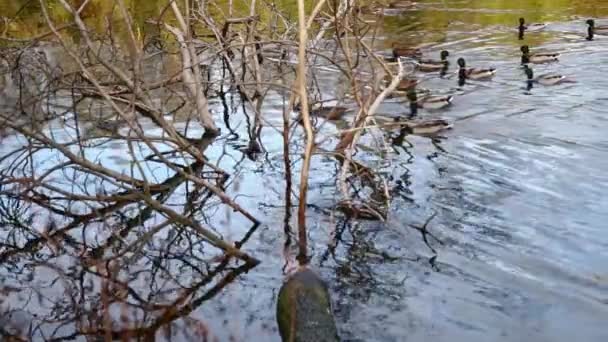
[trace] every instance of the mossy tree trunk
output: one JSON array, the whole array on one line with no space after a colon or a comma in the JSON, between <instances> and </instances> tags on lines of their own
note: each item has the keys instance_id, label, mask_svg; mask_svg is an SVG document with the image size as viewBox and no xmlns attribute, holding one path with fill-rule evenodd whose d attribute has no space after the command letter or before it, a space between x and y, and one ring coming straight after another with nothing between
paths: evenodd
<instances>
[{"instance_id":1,"label":"mossy tree trunk","mask_svg":"<svg viewBox=\"0 0 608 342\"><path fill-rule=\"evenodd\" d=\"M303 268L299 270L284 283L279 293L277 308L277 319L281 336L284 342L327 342L340 341L331 307L331 301L327 287L317 274L308 268Z\"/></svg>"}]
</instances>

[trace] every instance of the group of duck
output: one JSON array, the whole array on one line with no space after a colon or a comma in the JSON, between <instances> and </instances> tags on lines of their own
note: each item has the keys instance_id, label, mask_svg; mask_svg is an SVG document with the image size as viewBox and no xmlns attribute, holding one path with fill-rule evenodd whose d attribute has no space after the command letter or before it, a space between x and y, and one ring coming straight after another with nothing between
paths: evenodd
<instances>
[{"instance_id":1,"label":"group of duck","mask_svg":"<svg viewBox=\"0 0 608 342\"><path fill-rule=\"evenodd\" d=\"M572 81L565 76L557 74L545 74L535 77L530 65L557 62L559 58L560 53L531 53L529 45L523 45L520 49L522 54L521 61L527 80L527 90L532 89L533 84L537 83L546 86L550 86ZM411 115L416 115L418 108L440 109L451 104L453 98L451 95L445 96L433 96L428 92L421 92L416 90L419 81L411 78L404 78L397 87L397 94L405 94L410 103ZM416 48L400 47L393 45L392 56L388 57L388 61L395 61L402 58L406 58L414 61L417 70L423 72L440 72L441 77L446 76L449 66L449 51L440 51L439 60L423 59L422 51ZM496 73L496 68L468 68L464 58L460 57L457 61L458 68L458 86L463 86L467 80L490 80ZM525 18L519 18L518 37L523 40L525 32L539 31L545 28L547 24L536 23L526 25ZM608 26L596 26L593 19L586 20L587 28L587 40L592 41L596 33L601 34L608 34Z\"/></svg>"}]
</instances>

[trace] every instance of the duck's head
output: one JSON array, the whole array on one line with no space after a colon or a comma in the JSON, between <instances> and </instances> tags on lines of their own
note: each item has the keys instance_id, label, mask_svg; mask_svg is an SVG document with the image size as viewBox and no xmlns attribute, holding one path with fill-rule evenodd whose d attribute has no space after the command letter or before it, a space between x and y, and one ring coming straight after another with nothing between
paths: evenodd
<instances>
[{"instance_id":1,"label":"duck's head","mask_svg":"<svg viewBox=\"0 0 608 342\"><path fill-rule=\"evenodd\" d=\"M521 45L520 51L521 49L521 52L525 54L529 54L529 47L526 45L522 46Z\"/></svg>"},{"instance_id":2,"label":"duck's head","mask_svg":"<svg viewBox=\"0 0 608 342\"><path fill-rule=\"evenodd\" d=\"M520 16L519 21L520 26L523 26L525 24L525 20L522 16L521 18Z\"/></svg>"},{"instance_id":3,"label":"duck's head","mask_svg":"<svg viewBox=\"0 0 608 342\"><path fill-rule=\"evenodd\" d=\"M465 62L464 58L460 57L457 61L458 66L462 68L464 68L466 66L466 62Z\"/></svg>"},{"instance_id":4,"label":"duck's head","mask_svg":"<svg viewBox=\"0 0 608 342\"><path fill-rule=\"evenodd\" d=\"M589 25L587 30L588 32L588 34L586 38L588 41L592 41L594 38L594 21L593 19L589 19L585 22Z\"/></svg>"},{"instance_id":5,"label":"duck's head","mask_svg":"<svg viewBox=\"0 0 608 342\"><path fill-rule=\"evenodd\" d=\"M442 50L440 54L441 60L446 60L449 55L449 52L446 50Z\"/></svg>"}]
</instances>

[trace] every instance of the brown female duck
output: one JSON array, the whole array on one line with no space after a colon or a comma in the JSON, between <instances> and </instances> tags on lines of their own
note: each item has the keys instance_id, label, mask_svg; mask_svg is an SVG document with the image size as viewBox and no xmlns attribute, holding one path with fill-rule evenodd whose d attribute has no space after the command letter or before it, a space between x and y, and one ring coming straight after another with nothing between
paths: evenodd
<instances>
[{"instance_id":1,"label":"brown female duck","mask_svg":"<svg viewBox=\"0 0 608 342\"><path fill-rule=\"evenodd\" d=\"M404 57L414 58L418 59L422 57L422 52L421 50L417 48L407 47L400 47L395 45L397 44L393 44L393 50L392 50L394 59L395 58Z\"/></svg>"}]
</instances>

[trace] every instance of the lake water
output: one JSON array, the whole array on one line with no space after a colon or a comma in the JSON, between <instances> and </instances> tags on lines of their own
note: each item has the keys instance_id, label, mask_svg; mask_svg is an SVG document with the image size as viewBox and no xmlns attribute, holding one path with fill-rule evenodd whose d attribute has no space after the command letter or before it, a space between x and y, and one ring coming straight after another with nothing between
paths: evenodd
<instances>
[{"instance_id":1,"label":"lake water","mask_svg":"<svg viewBox=\"0 0 608 342\"><path fill-rule=\"evenodd\" d=\"M351 341L608 341L608 155L608 35L597 35L593 42L585 41L585 20L592 16L601 24L608 24L608 1L423 1L404 11L387 10L382 35L387 51L394 41L422 45L426 56L436 57L442 49L449 50L452 69L458 57L465 57L469 66L494 67L498 72L491 82L469 82L460 89L453 74L442 79L433 74L425 75L420 87L454 95L453 106L441 111L418 113L422 117L447 119L455 125L440 142L409 135L410 144L397 145L375 166L386 175L401 180L402 189L397 189L387 222L345 222L339 215L327 214L339 196L335 191L336 160L316 156L311 174L309 221L312 266L328 281L342 338ZM280 134L268 126L261 137L267 154L252 162L237 149L247 141L244 116L235 115L229 120L242 137L228 141L225 135L208 150L208 157L234 176L228 192L239 197L238 202L262 221L243 249L261 260L260 264L222 289L215 297L194 309L190 316L203 321L217 339L280 341L275 322L276 295L283 279L285 233L283 229L284 175ZM525 43L536 51L560 51L560 62L533 67L536 75L557 72L576 82L549 87L538 85L527 91L518 48ZM214 220L227 223L221 235L236 241L247 233L248 222L217 208ZM515 29L519 16L549 24L543 31L527 33L521 42ZM271 103L266 106L267 125L281 126L280 105ZM116 151L126 147L107 145L100 150L113 153L106 158L120 169L129 167ZM423 224L433 213L438 213L427 227L442 243L429 236L429 248L418 231L410 226ZM393 115L408 112L408 105L387 102L379 111ZM23 280L7 269L2 269L5 284L15 287ZM27 318L36 313L33 301L23 305ZM322 75L330 89L340 82L330 75ZM14 138L4 139L0 153L18 141ZM44 296L59 296L54 285L40 283L54 290ZM10 302L13 308L26 300L14 298ZM60 135L66 128L50 127ZM27 256L15 263L28 263Z\"/></svg>"}]
</instances>

